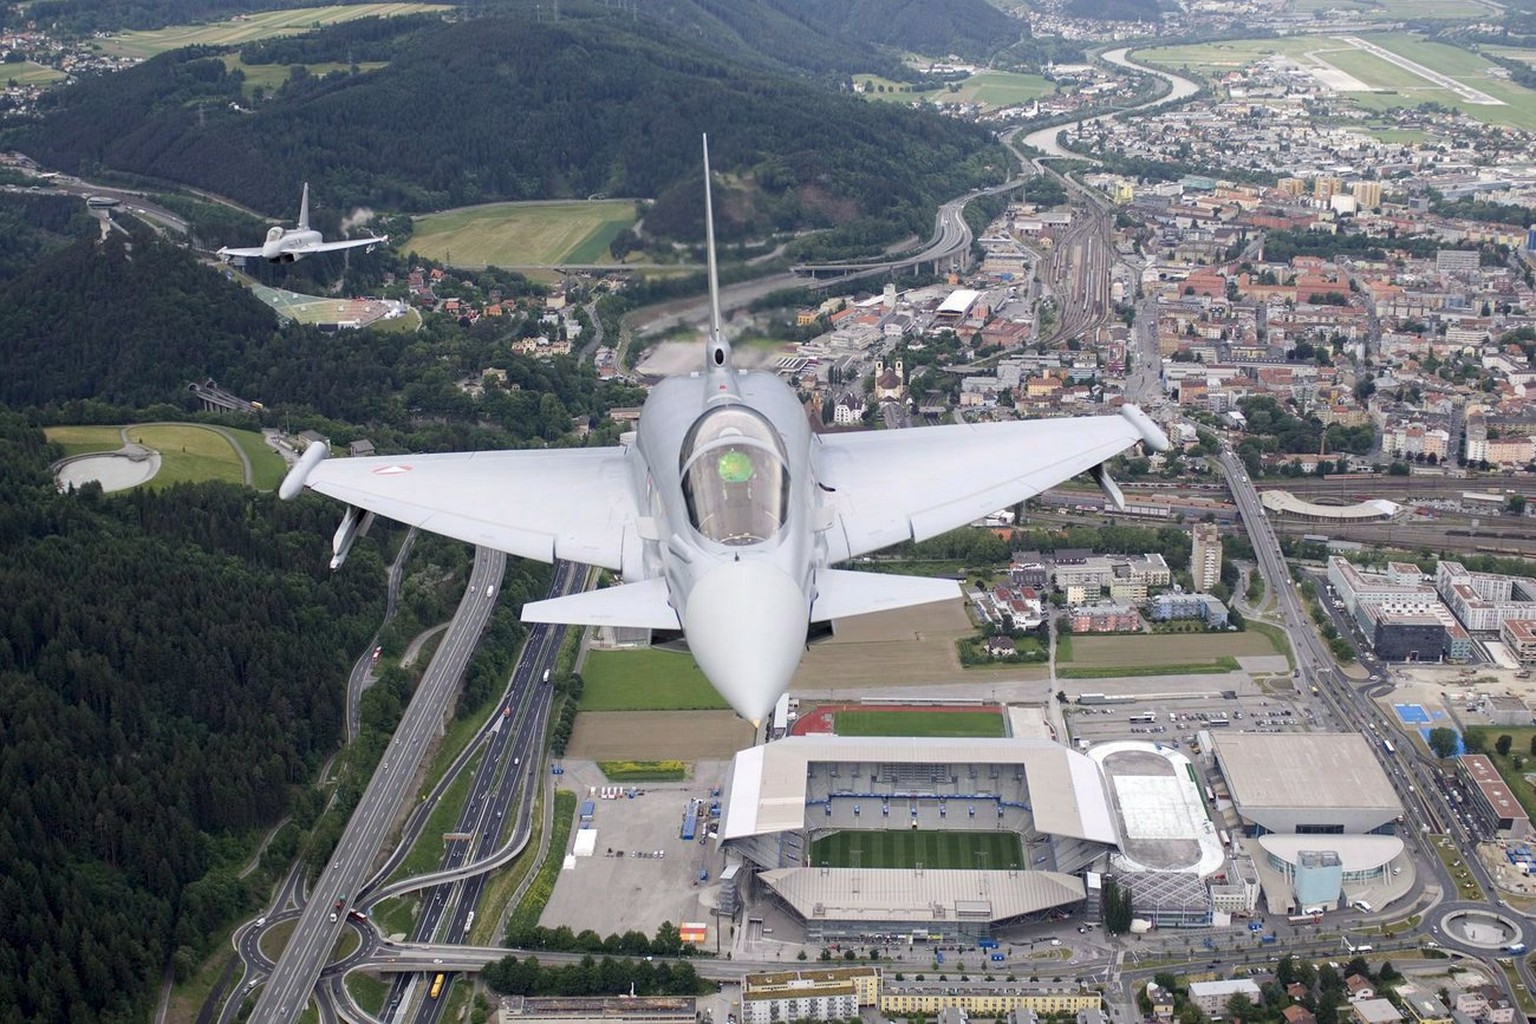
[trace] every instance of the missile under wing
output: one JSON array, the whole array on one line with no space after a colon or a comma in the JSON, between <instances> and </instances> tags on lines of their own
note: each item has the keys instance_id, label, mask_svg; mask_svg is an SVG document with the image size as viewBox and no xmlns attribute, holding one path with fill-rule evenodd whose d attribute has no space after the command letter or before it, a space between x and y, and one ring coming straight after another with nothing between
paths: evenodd
<instances>
[{"instance_id":1,"label":"missile under wing","mask_svg":"<svg viewBox=\"0 0 1536 1024\"><path fill-rule=\"evenodd\" d=\"M837 564L899 542L926 539L1018 502L1088 470L1118 502L1118 490L1103 472L1103 462L1140 441L1161 451L1168 440L1138 408L1128 406L1118 415L829 435L814 435L795 392L773 373L737 371L721 327L706 143L706 223L711 314L703 369L660 382L647 398L633 442L610 448L455 453L325 460L325 445L315 445L285 479L279 493L290 499L307 487L368 512L522 557L586 562L621 573L624 585L525 605L524 620L681 629L702 671L736 711L757 724L772 708L800 661L809 623L957 597L955 582L837 570ZM340 563L366 516L351 511L336 534L334 566Z\"/></svg>"}]
</instances>

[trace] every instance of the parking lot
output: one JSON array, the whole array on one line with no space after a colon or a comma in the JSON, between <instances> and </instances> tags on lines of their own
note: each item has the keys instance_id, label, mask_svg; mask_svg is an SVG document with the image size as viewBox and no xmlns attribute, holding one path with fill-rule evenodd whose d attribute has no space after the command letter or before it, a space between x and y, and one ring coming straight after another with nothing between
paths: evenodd
<instances>
[{"instance_id":1,"label":"parking lot","mask_svg":"<svg viewBox=\"0 0 1536 1024\"><path fill-rule=\"evenodd\" d=\"M1117 739L1146 739L1193 752L1196 735L1203 730L1227 732L1264 732L1309 731L1320 728L1309 705L1300 699L1287 700L1252 687L1231 691L1233 697L1156 695L1109 703L1073 704L1068 708L1067 721L1073 739L1095 744Z\"/></svg>"},{"instance_id":2,"label":"parking lot","mask_svg":"<svg viewBox=\"0 0 1536 1024\"><path fill-rule=\"evenodd\" d=\"M540 923L550 926L563 923L578 932L589 928L602 936L634 929L651 936L662 922L714 922L704 901L713 902L711 889L723 864L712 843L699 843L707 835L704 816L693 842L679 838L684 811L690 798L702 799L707 809L712 789L722 783L727 762L697 762L694 779L673 783L645 783L632 786L640 796L600 799L602 788L613 786L591 762L566 760L561 785L576 792L580 802L594 801L593 825L597 834L593 856L573 858L573 864L560 872ZM700 872L708 872L708 880L700 882ZM572 828L571 841L577 840L577 829ZM715 936L709 935L708 945L712 950Z\"/></svg>"}]
</instances>

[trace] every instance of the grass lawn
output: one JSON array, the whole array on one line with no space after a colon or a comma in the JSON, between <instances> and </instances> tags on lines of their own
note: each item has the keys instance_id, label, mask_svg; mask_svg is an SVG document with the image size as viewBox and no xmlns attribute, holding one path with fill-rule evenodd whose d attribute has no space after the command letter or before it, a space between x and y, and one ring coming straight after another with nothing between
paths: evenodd
<instances>
[{"instance_id":1,"label":"grass lawn","mask_svg":"<svg viewBox=\"0 0 1536 1024\"><path fill-rule=\"evenodd\" d=\"M834 718L834 730L838 736L886 736L1001 737L1005 735L1005 722L1000 714L989 711L927 712L922 711L839 711Z\"/></svg>"},{"instance_id":2,"label":"grass lawn","mask_svg":"<svg viewBox=\"0 0 1536 1024\"><path fill-rule=\"evenodd\" d=\"M1288 637L1281 627L1268 623L1251 620L1246 621L1246 630L1255 633L1267 638L1277 652L1283 654L1286 658L1289 666L1294 669L1295 663Z\"/></svg>"},{"instance_id":3,"label":"grass lawn","mask_svg":"<svg viewBox=\"0 0 1536 1024\"><path fill-rule=\"evenodd\" d=\"M495 265L504 267L574 263L612 263L607 247L616 235L636 222L634 203L627 200L599 200L591 201L499 203L460 208L416 217L409 247L423 256L464 267Z\"/></svg>"},{"instance_id":4,"label":"grass lawn","mask_svg":"<svg viewBox=\"0 0 1536 1024\"><path fill-rule=\"evenodd\" d=\"M939 832L893 829L864 831L843 831L815 841L811 849L812 866L883 868L913 868L920 864L927 870L1005 870L1022 866L1024 856L1019 836L1011 832ZM892 819L875 816L874 820L898 820L895 815L906 811L902 801L893 801ZM950 801L951 809L961 809L961 800ZM879 810L874 800L866 809L873 813Z\"/></svg>"},{"instance_id":5,"label":"grass lawn","mask_svg":"<svg viewBox=\"0 0 1536 1024\"><path fill-rule=\"evenodd\" d=\"M562 865L577 805L577 796L573 791L556 790L553 812L553 827L547 855L539 867L538 874L525 892L521 901L509 918L508 927L509 935L538 925L540 917L551 895Z\"/></svg>"},{"instance_id":6,"label":"grass lawn","mask_svg":"<svg viewBox=\"0 0 1536 1024\"><path fill-rule=\"evenodd\" d=\"M636 651L594 651L589 654L582 672L584 685L579 711L672 710L724 709L729 706L713 688L688 654L647 648Z\"/></svg>"},{"instance_id":7,"label":"grass lawn","mask_svg":"<svg viewBox=\"0 0 1536 1024\"><path fill-rule=\"evenodd\" d=\"M23 85L44 85L63 80L67 77L65 72L30 61L5 64L4 74L7 84Z\"/></svg>"},{"instance_id":8,"label":"grass lawn","mask_svg":"<svg viewBox=\"0 0 1536 1024\"><path fill-rule=\"evenodd\" d=\"M946 87L917 91L908 83L901 83L873 75L855 76L855 83L865 88L864 97L871 100L906 103L920 100L938 103L976 103L988 110L1020 105L1053 92L1056 86L1039 75L988 70L972 75L959 83L957 89L952 92Z\"/></svg>"},{"instance_id":9,"label":"grass lawn","mask_svg":"<svg viewBox=\"0 0 1536 1024\"><path fill-rule=\"evenodd\" d=\"M345 983L350 994L362 1009L375 1015L381 1014L390 987L386 983L371 975L358 971L354 971L346 976Z\"/></svg>"},{"instance_id":10,"label":"grass lawn","mask_svg":"<svg viewBox=\"0 0 1536 1024\"><path fill-rule=\"evenodd\" d=\"M392 881L430 872L439 868L444 850L443 833L454 831L477 766L483 756L483 750L475 754L438 801L412 850L391 877Z\"/></svg>"},{"instance_id":11,"label":"grass lawn","mask_svg":"<svg viewBox=\"0 0 1536 1024\"><path fill-rule=\"evenodd\" d=\"M162 459L161 469L147 486L158 488L181 482L195 482L217 479L239 484L244 483L244 468L230 437L251 462L252 485L261 490L274 490L287 469L281 458L264 443L259 432L210 427L197 424L154 423L120 426L59 426L44 429L46 438L62 445L67 456L120 449L125 428L128 437L160 452Z\"/></svg>"},{"instance_id":12,"label":"grass lawn","mask_svg":"<svg viewBox=\"0 0 1536 1024\"><path fill-rule=\"evenodd\" d=\"M387 936L401 935L408 936L413 925L415 915L414 900L401 897L393 897L375 904L371 909L370 914L383 933Z\"/></svg>"},{"instance_id":13,"label":"grass lawn","mask_svg":"<svg viewBox=\"0 0 1536 1024\"><path fill-rule=\"evenodd\" d=\"M1479 902L1484 898L1481 888L1466 869L1460 853L1444 835L1432 836L1432 843L1438 855L1450 873L1457 886L1457 899Z\"/></svg>"},{"instance_id":14,"label":"grass lawn","mask_svg":"<svg viewBox=\"0 0 1536 1024\"><path fill-rule=\"evenodd\" d=\"M47 440L60 444L67 456L96 452L114 451L122 447L121 428L116 426L56 426L43 429Z\"/></svg>"},{"instance_id":15,"label":"grass lawn","mask_svg":"<svg viewBox=\"0 0 1536 1024\"><path fill-rule=\"evenodd\" d=\"M287 465L278 453L267 445L259 432L232 429L228 431L251 463L252 487L261 491L274 491L287 471Z\"/></svg>"},{"instance_id":16,"label":"grass lawn","mask_svg":"<svg viewBox=\"0 0 1536 1024\"><path fill-rule=\"evenodd\" d=\"M1219 632L1196 634L1121 635L1111 636L1076 635L1065 652L1058 643L1057 664L1068 662L1075 668L1119 667L1123 666L1152 668L1171 665L1212 664L1220 659L1248 655L1274 655L1276 651L1269 636L1256 632Z\"/></svg>"},{"instance_id":17,"label":"grass lawn","mask_svg":"<svg viewBox=\"0 0 1536 1024\"><path fill-rule=\"evenodd\" d=\"M294 918L274 924L263 931L259 941L259 947L263 953L274 962L279 959L298 923L298 919Z\"/></svg>"},{"instance_id":18,"label":"grass lawn","mask_svg":"<svg viewBox=\"0 0 1536 1024\"><path fill-rule=\"evenodd\" d=\"M1220 674L1239 670L1239 666L1235 658L1223 656L1213 661L1152 665L1100 666L1093 667L1073 666L1058 667L1058 678L1069 679L1091 679L1192 674Z\"/></svg>"},{"instance_id":19,"label":"grass lawn","mask_svg":"<svg viewBox=\"0 0 1536 1024\"><path fill-rule=\"evenodd\" d=\"M320 26L330 25L365 17L385 17L429 11L447 11L453 9L451 5L417 3L363 3L355 5L314 7L262 12L206 24L172 26L159 30L126 32L97 41L100 48L108 54L146 59L170 50L193 45L232 46L270 37L308 32Z\"/></svg>"},{"instance_id":20,"label":"grass lawn","mask_svg":"<svg viewBox=\"0 0 1536 1024\"><path fill-rule=\"evenodd\" d=\"M160 452L162 456L161 469L147 485L153 488L165 488L177 483L222 480L237 484L244 484L244 472L238 454L228 439L219 432L203 426L169 423L138 425L128 428L128 437Z\"/></svg>"},{"instance_id":21,"label":"grass lawn","mask_svg":"<svg viewBox=\"0 0 1536 1024\"><path fill-rule=\"evenodd\" d=\"M291 79L291 65L253 65L244 63L238 53L229 53L222 58L227 69L240 71L244 76L242 90L246 98L253 98L258 87L270 92L274 91ZM341 62L320 62L303 65L312 77L318 78L336 72L350 72L351 65ZM387 66L387 61L357 62L358 71L364 73L378 70Z\"/></svg>"}]
</instances>

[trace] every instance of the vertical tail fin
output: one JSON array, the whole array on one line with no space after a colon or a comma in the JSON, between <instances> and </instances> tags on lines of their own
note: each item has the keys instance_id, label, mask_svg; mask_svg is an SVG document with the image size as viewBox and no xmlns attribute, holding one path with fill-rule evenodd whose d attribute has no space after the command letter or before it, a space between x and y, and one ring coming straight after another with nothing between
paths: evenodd
<instances>
[{"instance_id":1,"label":"vertical tail fin","mask_svg":"<svg viewBox=\"0 0 1536 1024\"><path fill-rule=\"evenodd\" d=\"M303 188L300 211L297 225L297 229L303 231L309 230L309 187L307 182L305 182Z\"/></svg>"},{"instance_id":2,"label":"vertical tail fin","mask_svg":"<svg viewBox=\"0 0 1536 1024\"><path fill-rule=\"evenodd\" d=\"M718 391L736 392L734 382L728 379L732 372L730 344L723 335L713 220L711 177L707 133L703 137L703 150L705 183L707 271L710 307L709 335L706 350L706 371L710 376L718 375L725 379Z\"/></svg>"}]
</instances>

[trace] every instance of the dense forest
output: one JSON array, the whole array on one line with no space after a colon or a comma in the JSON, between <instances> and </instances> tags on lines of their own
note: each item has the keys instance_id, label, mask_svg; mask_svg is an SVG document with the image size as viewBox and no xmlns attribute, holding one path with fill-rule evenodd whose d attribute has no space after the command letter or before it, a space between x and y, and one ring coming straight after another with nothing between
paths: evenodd
<instances>
[{"instance_id":1,"label":"dense forest","mask_svg":"<svg viewBox=\"0 0 1536 1024\"><path fill-rule=\"evenodd\" d=\"M146 237L131 243L115 232L102 243L88 237L55 249L0 287L0 300L11 313L0 321L0 350L9 372L0 376L0 402L42 410L37 414L50 422L121 422L150 405L170 405L169 414L192 411L186 382L210 376L239 394L266 402L275 415L297 415L341 443L366 435L384 451L496 448L553 443L568 435L573 418L600 419L611 406L638 404L643 395L622 381L597 381L569 358L547 361L512 354L505 343L519 325L483 323L468 330L437 320L416 335L356 330L330 336L304 327L277 328L270 308L178 247ZM507 383L473 398L456 383L491 366L507 371Z\"/></svg>"},{"instance_id":2,"label":"dense forest","mask_svg":"<svg viewBox=\"0 0 1536 1024\"><path fill-rule=\"evenodd\" d=\"M209 874L218 843L274 821L339 738L345 670L383 614L383 575L376 547L361 544L345 574L324 570L334 509L318 500L286 504L245 489L209 484L104 499L96 489L61 496L47 469L56 452L16 414L0 410L0 548L0 783L5 809L0 848L0 1018L74 1022L143 1020L152 986L178 948L198 952L223 919L249 906L250 894L233 874Z\"/></svg>"},{"instance_id":3,"label":"dense forest","mask_svg":"<svg viewBox=\"0 0 1536 1024\"><path fill-rule=\"evenodd\" d=\"M583 197L597 193L653 198L698 181L700 133L710 132L713 160L743 198L720 204L722 237L789 226L868 223L890 237L928 227L937 201L1006 175L1006 158L984 129L893 105L872 103L812 83L754 69L676 36L668 25L598 16L540 23L518 17L485 17L457 24L402 18L399 35L368 44L394 53L387 67L370 73L295 77L252 112L230 109L243 100L241 73L227 69L218 54L180 50L121 73L47 94L39 121L7 131L4 142L63 169L90 174L109 168L203 187L276 215L288 216L305 179L333 204L419 211L500 199ZM312 59L350 60L355 29L317 33L307 52ZM662 219L650 230L697 235L698 218Z\"/></svg>"}]
</instances>

